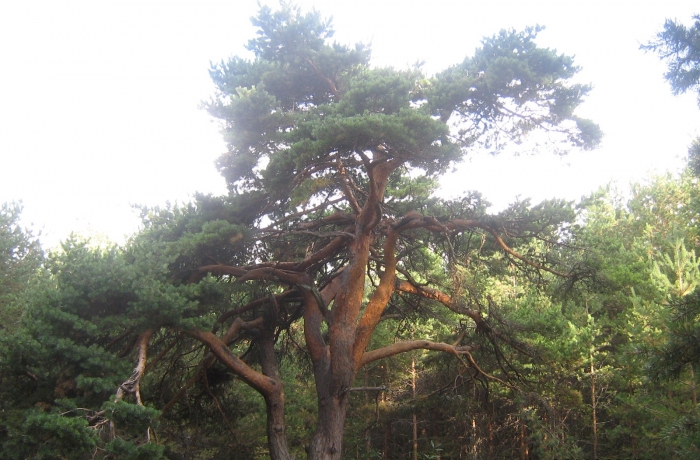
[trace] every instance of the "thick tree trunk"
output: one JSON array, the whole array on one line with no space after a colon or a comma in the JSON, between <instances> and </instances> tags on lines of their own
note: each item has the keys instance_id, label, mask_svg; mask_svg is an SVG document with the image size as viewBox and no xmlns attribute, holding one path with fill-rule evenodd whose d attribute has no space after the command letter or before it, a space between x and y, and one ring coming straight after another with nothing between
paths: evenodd
<instances>
[{"instance_id":1,"label":"thick tree trunk","mask_svg":"<svg viewBox=\"0 0 700 460\"><path fill-rule=\"evenodd\" d=\"M283 393L265 398L267 413L267 428L268 444L271 460L292 460L293 458L288 451L285 428L284 411L284 396Z\"/></svg>"},{"instance_id":2,"label":"thick tree trunk","mask_svg":"<svg viewBox=\"0 0 700 460\"><path fill-rule=\"evenodd\" d=\"M266 405L268 446L271 460L292 460L293 457L289 454L286 436L285 423L285 403L284 390L277 363L274 345L274 335L277 316L276 305L272 305L270 315L275 320L270 324L265 324L260 341L260 350L261 366L264 374L278 382L271 391L264 395Z\"/></svg>"},{"instance_id":3,"label":"thick tree trunk","mask_svg":"<svg viewBox=\"0 0 700 460\"><path fill-rule=\"evenodd\" d=\"M319 398L319 404L318 423L316 433L312 440L308 454L308 460L341 460L344 430L347 406L347 395L339 397Z\"/></svg>"},{"instance_id":4,"label":"thick tree trunk","mask_svg":"<svg viewBox=\"0 0 700 460\"><path fill-rule=\"evenodd\" d=\"M395 253L397 234L390 230L386 236L384 272L381 276L379 285L366 304L362 301L365 293L366 272L373 240L373 231L381 221L381 204L390 174L402 163L399 159L383 160L380 153L373 163L365 157L370 187L370 191L361 209L357 205L354 240L349 249L353 259L339 277L340 288L332 289L333 307L324 319L328 325L328 341L321 335L322 314L317 304L317 299L304 292L305 310L304 314L306 342L313 362L318 402L318 418L316 432L309 447L308 460L341 460L348 397L356 374L362 366L362 359L372 334L388 302L394 287L396 258ZM327 302L330 298L321 300Z\"/></svg>"}]
</instances>

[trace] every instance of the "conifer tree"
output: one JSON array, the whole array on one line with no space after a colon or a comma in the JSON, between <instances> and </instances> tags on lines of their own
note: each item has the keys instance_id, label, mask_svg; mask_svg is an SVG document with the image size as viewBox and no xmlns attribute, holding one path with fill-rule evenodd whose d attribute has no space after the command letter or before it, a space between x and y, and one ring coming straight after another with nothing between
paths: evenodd
<instances>
[{"instance_id":1,"label":"conifer tree","mask_svg":"<svg viewBox=\"0 0 700 460\"><path fill-rule=\"evenodd\" d=\"M210 69L218 93L204 106L221 121L229 150L217 162L231 193L226 197L200 197L188 207L144 210L144 230L123 249L92 250L73 240L50 263L51 276L27 302L32 313L31 327L11 346L26 350L10 367L18 377L31 371L44 390L41 403L53 408L51 423L79 409L58 412L48 399L57 381L69 386L74 408L93 407L84 418L90 424L71 427L85 450L105 437L109 452L163 454L150 447L152 412L141 400L149 387L163 419L201 381L203 394L213 396L219 411L224 413L211 383L234 380L248 385L264 399L269 457L276 460L292 458L285 417L285 369L279 355L303 355L308 360L315 385L317 420L306 449L309 459L341 459L347 404L357 390L354 380L364 365L419 348L449 353L479 370L472 353L480 340L493 344L509 340L489 323L487 299L456 275L478 268L483 276L515 268L537 285L548 273L573 280L582 275L579 265L556 255L563 225L574 217L570 204L556 200L536 206L519 202L499 215L487 215L485 202L476 192L452 201L434 197L440 176L472 152L485 149L496 153L506 146L524 143L532 132L543 133L557 150L594 148L602 136L597 125L573 113L591 87L570 82L578 70L571 58L535 45L538 28L502 32L484 40L473 56L431 77L418 69L375 68L369 65L370 49L362 43L351 47L332 42L332 26L316 12L305 13L285 3L278 12L263 6L253 21L259 32L248 44L253 60L235 57ZM420 336L390 343L372 341L380 321L410 320L412 313L426 306L458 316L451 341ZM108 366L122 373L118 392L100 407L97 403L116 378L107 371ZM53 363L42 376L33 372L41 352ZM124 428L124 414L138 418L138 434ZM132 375L124 375L124 357L136 364ZM62 361L55 358L55 343L69 351ZM35 415L44 432L53 425ZM147 383L148 373L158 373L158 383Z\"/></svg>"}]
</instances>

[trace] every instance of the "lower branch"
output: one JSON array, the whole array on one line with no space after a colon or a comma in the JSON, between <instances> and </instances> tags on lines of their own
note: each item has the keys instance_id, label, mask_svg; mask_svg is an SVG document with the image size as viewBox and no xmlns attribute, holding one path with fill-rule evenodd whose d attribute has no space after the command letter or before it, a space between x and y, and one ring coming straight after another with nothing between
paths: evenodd
<instances>
[{"instance_id":1,"label":"lower branch","mask_svg":"<svg viewBox=\"0 0 700 460\"><path fill-rule=\"evenodd\" d=\"M147 357L147 350L149 341L153 334L153 330L145 330L139 337L137 342L138 346L138 355L137 364L130 378L120 385L114 399L115 403L121 400L127 392L134 395L138 406L143 406L140 394L140 381L145 372ZM110 434L113 440L116 436L115 431L115 426L110 419L109 424ZM150 443L150 434L151 430L149 426L146 432L146 440ZM105 419L99 426L108 421Z\"/></svg>"},{"instance_id":2,"label":"lower branch","mask_svg":"<svg viewBox=\"0 0 700 460\"><path fill-rule=\"evenodd\" d=\"M175 395L161 410L160 417L171 410L182 397L186 394L188 389L203 377L216 360L216 357L210 350L202 359L194 375L190 377ZM238 334L243 330L249 330L262 327L263 321L263 317L250 321L245 321L240 318L236 318L222 338L221 340L227 345L231 343Z\"/></svg>"},{"instance_id":3,"label":"lower branch","mask_svg":"<svg viewBox=\"0 0 700 460\"><path fill-rule=\"evenodd\" d=\"M418 349L422 349L446 352L456 355L467 354L478 347L472 346L457 346L445 343L441 343L424 340L414 340L395 343L391 345L378 349L370 351L364 353L361 360L361 366L371 362L405 352Z\"/></svg>"},{"instance_id":4,"label":"lower branch","mask_svg":"<svg viewBox=\"0 0 700 460\"><path fill-rule=\"evenodd\" d=\"M472 319L476 325L477 331L484 332L491 329L479 312L463 305L458 304L447 294L438 290L424 286L417 286L408 281L400 280L396 280L395 285L395 290L407 293L412 294L439 302L449 309L456 313L465 315Z\"/></svg>"},{"instance_id":5,"label":"lower branch","mask_svg":"<svg viewBox=\"0 0 700 460\"><path fill-rule=\"evenodd\" d=\"M131 377L121 384L116 393L114 403L122 399L125 393L129 393L134 394L138 405L143 406L140 395L140 381L144 373L146 365L148 343L153 334L153 330L147 330L140 335L138 341L138 356L137 365L134 370Z\"/></svg>"},{"instance_id":6,"label":"lower branch","mask_svg":"<svg viewBox=\"0 0 700 460\"><path fill-rule=\"evenodd\" d=\"M184 330L188 334L204 343L219 360L228 368L236 374L245 382L263 395L267 396L274 393L279 384L273 379L266 376L250 367L245 363L229 349L226 343L213 333L204 331L197 329Z\"/></svg>"}]
</instances>

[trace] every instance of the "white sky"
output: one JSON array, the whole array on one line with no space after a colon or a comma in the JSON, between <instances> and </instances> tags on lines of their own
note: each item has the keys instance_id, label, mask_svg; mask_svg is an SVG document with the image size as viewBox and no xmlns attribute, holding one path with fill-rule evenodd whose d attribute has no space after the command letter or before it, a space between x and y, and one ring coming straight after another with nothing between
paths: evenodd
<instances>
[{"instance_id":1,"label":"white sky","mask_svg":"<svg viewBox=\"0 0 700 460\"><path fill-rule=\"evenodd\" d=\"M138 228L138 218L129 205L188 201L193 192L225 193L225 185L212 163L225 149L216 123L197 106L214 92L208 74L209 62L245 53L243 46L255 33L248 19L258 10L255 0L193 1L7 0L0 2L0 201L23 200L25 222L42 231L44 246L52 246L72 232L103 234L117 241ZM649 171L678 170L691 140L700 133L700 109L693 94L674 98L663 79L664 65L653 55L638 51L639 45L654 37L667 17L687 22L700 8L694 1L509 1L433 0L425 3L388 0L356 0L348 3L329 0L299 0L304 9L313 6L333 19L339 43L372 42L374 64L403 67L425 59L427 72L436 72L472 54L481 38L505 29L538 24L546 26L537 43L574 55L582 69L580 80L596 86L578 113L599 123L606 134L603 147L594 152L576 153L560 159L551 155L512 157L474 156L444 182L444 194L455 194L472 189L479 190L499 208L518 197L539 200L552 197L575 199L614 179L622 185L647 177Z\"/></svg>"}]
</instances>

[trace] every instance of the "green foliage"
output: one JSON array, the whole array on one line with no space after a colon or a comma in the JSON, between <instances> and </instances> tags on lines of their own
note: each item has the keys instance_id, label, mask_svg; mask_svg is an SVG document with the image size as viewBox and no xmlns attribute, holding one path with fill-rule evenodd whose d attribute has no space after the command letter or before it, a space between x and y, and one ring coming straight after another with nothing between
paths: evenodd
<instances>
[{"instance_id":1,"label":"green foliage","mask_svg":"<svg viewBox=\"0 0 700 460\"><path fill-rule=\"evenodd\" d=\"M16 301L23 311L20 327L0 336L0 364L3 381L4 414L0 419L6 429L0 431L0 441L8 452L30 452L37 458L53 458L62 454L69 458L84 458L105 447L97 433L104 428L104 416L95 415L103 409L117 426L117 433L130 436L136 442L134 428L143 436L156 415L155 410L124 403L105 403L132 371L133 362L128 356L134 343L133 338L137 331L159 321L169 324L192 304L171 283L158 285L159 269L116 247L93 247L88 242L72 238L64 243L61 251L51 253L44 262L46 270L38 273ZM50 412L36 412L36 406ZM27 458L25 453L20 453L17 458ZM150 458L148 453L143 453L141 458ZM13 446L24 445L19 451ZM191 295L187 288L184 295Z\"/></svg>"},{"instance_id":2,"label":"green foliage","mask_svg":"<svg viewBox=\"0 0 700 460\"><path fill-rule=\"evenodd\" d=\"M54 412L31 411L27 415L19 433L10 433L10 441L3 444L3 451L0 458L15 459L56 459L60 458L75 459L86 459L94 453L97 443L97 433L89 427L86 420L80 417L68 416Z\"/></svg>"},{"instance_id":3,"label":"green foliage","mask_svg":"<svg viewBox=\"0 0 700 460\"><path fill-rule=\"evenodd\" d=\"M609 369L604 347L612 343L603 300L591 295L591 312L581 313L579 280L590 280L593 265L580 257L574 204L560 200L516 203L496 216L487 214L488 202L475 191L453 201L434 197L440 175L477 148L499 149L524 143L534 130L553 134L554 145L593 148L601 138L599 126L574 114L591 87L571 82L578 70L570 57L536 46L537 28L502 32L484 40L472 57L434 76L417 69L370 68L368 46L332 44L330 22L285 3L278 12L263 6L253 20L259 35L248 43L253 59L233 58L211 67L217 93L204 107L221 122L229 151L216 162L230 189L228 197L196 196L191 204L142 210L144 229L123 247L101 246L73 237L48 257L13 304L22 314L17 328L0 337L4 406L0 442L16 458L46 456L44 446L70 458L263 458L271 453L264 440L281 431L266 420L285 398L267 387L287 389L286 441L290 455L302 456L312 439L315 422L327 401L350 399L349 443L358 455L404 458L414 414L423 426L418 442L421 457L510 458L527 444L542 458L579 458L583 448L568 436L565 421L571 412L586 420L586 368ZM372 350L419 338L472 351L457 356L415 351L370 364L356 375L342 348L363 334L349 329L346 338L337 332L361 321L366 316ZM591 258L620 289L639 281L601 253ZM601 240L621 253L636 247L609 241L603 224L580 241ZM556 274L571 278L569 304L550 289ZM396 281L409 283L420 295L400 291L386 275L392 256L398 257ZM341 300L349 273L357 273L357 289ZM322 298L338 279L341 285L330 305ZM357 397L349 391L353 376L366 390ZM390 290L380 310L381 287ZM320 308L317 330L312 309ZM216 362L208 351L221 351Z\"/></svg>"},{"instance_id":4,"label":"green foliage","mask_svg":"<svg viewBox=\"0 0 700 460\"><path fill-rule=\"evenodd\" d=\"M643 49L655 51L668 64L668 70L665 76L676 95L688 91L697 91L700 87L700 15L693 15L694 24L688 27L676 20L667 19L664 25L664 30L658 33L656 39L641 47Z\"/></svg>"},{"instance_id":5,"label":"green foliage","mask_svg":"<svg viewBox=\"0 0 700 460\"><path fill-rule=\"evenodd\" d=\"M654 40L640 48L656 52L662 60L666 62L668 69L665 76L675 95L691 91L698 93L698 104L700 104L700 15L693 15L694 23L689 27L676 20L667 19L664 25L663 31L659 32ZM695 139L688 149L689 168L696 176L700 176L700 139Z\"/></svg>"},{"instance_id":6,"label":"green foliage","mask_svg":"<svg viewBox=\"0 0 700 460\"><path fill-rule=\"evenodd\" d=\"M292 204L299 204L303 196L295 188L302 186L288 180L298 175L318 184L314 189L305 184L307 199L339 189L330 186L328 178L338 179L330 168L317 169L312 178L302 172L310 165L343 162L349 174L358 175L356 152L375 149L379 144L388 156L402 155L408 165L421 169L431 175L443 172L477 143L493 145L500 135L519 142L529 132L540 127L567 126L568 140L575 145L590 148L599 142L600 132L597 126L574 116L573 112L590 88L585 85L572 85L567 81L578 71L571 58L536 46L535 39L539 29L505 32L485 40L472 58L434 77L425 76L418 70L373 69L368 66L369 49L361 43L352 48L328 42L333 33L329 21L323 21L317 12L304 14L297 8L286 5L278 12L264 6L252 22L259 28L258 37L249 42L248 49L254 53L256 59L249 61L236 57L212 67L211 75L219 91L215 99L204 105L212 115L223 120L230 152L222 157L218 165L233 191L262 191L280 205L295 191ZM445 121L451 118L459 129L458 139L451 135ZM512 116L525 110L520 118Z\"/></svg>"},{"instance_id":7,"label":"green foliage","mask_svg":"<svg viewBox=\"0 0 700 460\"><path fill-rule=\"evenodd\" d=\"M19 203L3 203L0 209L0 329L11 329L15 327L21 312L12 307L12 301L15 295L21 291L42 262L43 253L38 241L31 232L21 227L19 221L22 208Z\"/></svg>"},{"instance_id":8,"label":"green foliage","mask_svg":"<svg viewBox=\"0 0 700 460\"><path fill-rule=\"evenodd\" d=\"M101 410L105 410L105 416L113 422L127 430L132 434L144 432L150 427L157 428L156 420L159 414L158 410L151 408L133 404L121 400L116 402L107 401L103 404Z\"/></svg>"},{"instance_id":9,"label":"green foliage","mask_svg":"<svg viewBox=\"0 0 700 460\"><path fill-rule=\"evenodd\" d=\"M137 446L120 438L116 438L105 445L105 453L112 458L134 460L157 460L163 458L164 451L164 447L156 444L149 443Z\"/></svg>"}]
</instances>

